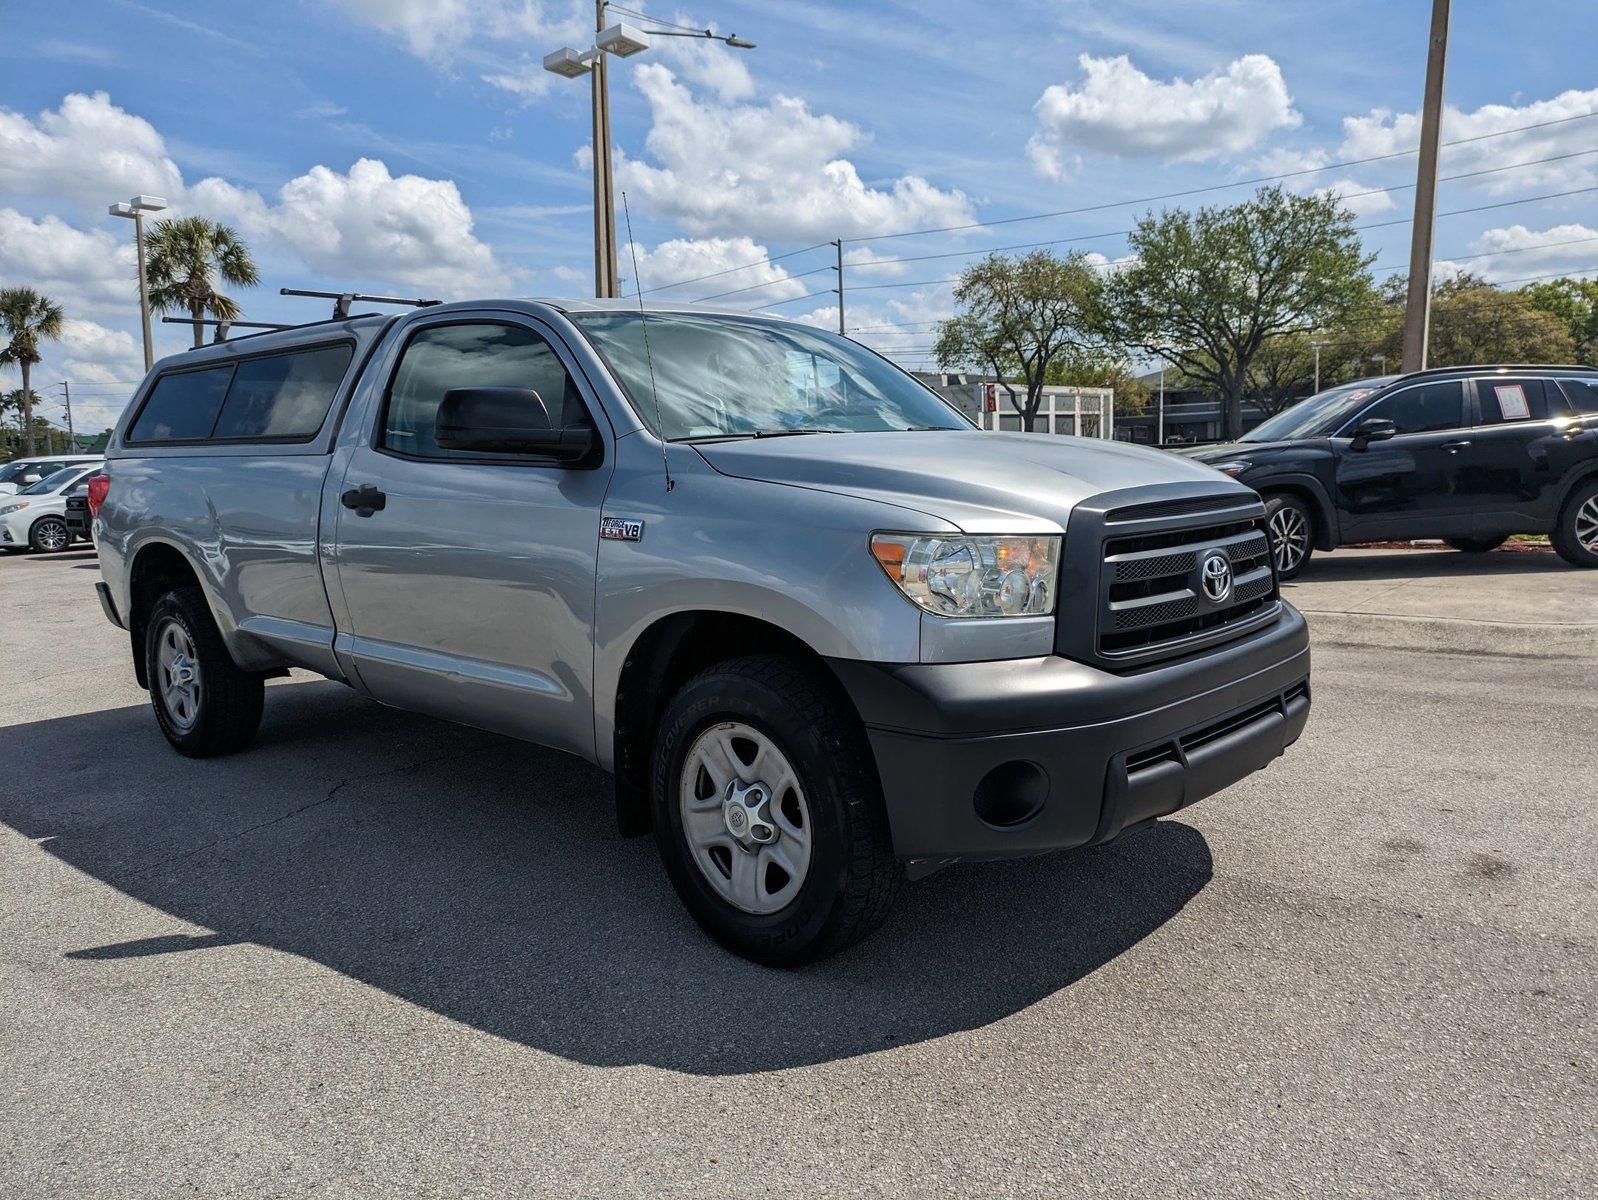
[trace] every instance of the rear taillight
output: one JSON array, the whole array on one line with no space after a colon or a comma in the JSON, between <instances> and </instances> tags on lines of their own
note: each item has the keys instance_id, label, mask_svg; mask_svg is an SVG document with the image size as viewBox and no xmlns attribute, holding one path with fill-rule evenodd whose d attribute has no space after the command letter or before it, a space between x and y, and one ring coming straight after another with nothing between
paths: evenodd
<instances>
[{"instance_id":1,"label":"rear taillight","mask_svg":"<svg viewBox=\"0 0 1598 1200\"><path fill-rule=\"evenodd\" d=\"M91 517L96 517L107 495L111 481L108 473L103 471L92 476L89 480L87 486L87 506Z\"/></svg>"}]
</instances>

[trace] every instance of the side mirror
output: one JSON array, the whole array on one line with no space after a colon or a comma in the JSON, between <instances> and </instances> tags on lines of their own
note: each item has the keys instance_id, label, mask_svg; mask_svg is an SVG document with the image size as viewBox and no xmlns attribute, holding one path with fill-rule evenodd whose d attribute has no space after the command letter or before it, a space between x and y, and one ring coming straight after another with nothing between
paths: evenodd
<instances>
[{"instance_id":1,"label":"side mirror","mask_svg":"<svg viewBox=\"0 0 1598 1200\"><path fill-rule=\"evenodd\" d=\"M447 390L436 416L434 435L437 444L444 449L492 453L545 456L565 461L577 461L591 453L597 437L590 426L552 427L548 411L537 390L505 387L472 387Z\"/></svg>"},{"instance_id":2,"label":"side mirror","mask_svg":"<svg viewBox=\"0 0 1598 1200\"><path fill-rule=\"evenodd\" d=\"M1353 432L1353 449L1364 450L1370 443L1389 439L1395 436L1397 429L1396 425L1391 419L1372 418L1361 423Z\"/></svg>"}]
</instances>

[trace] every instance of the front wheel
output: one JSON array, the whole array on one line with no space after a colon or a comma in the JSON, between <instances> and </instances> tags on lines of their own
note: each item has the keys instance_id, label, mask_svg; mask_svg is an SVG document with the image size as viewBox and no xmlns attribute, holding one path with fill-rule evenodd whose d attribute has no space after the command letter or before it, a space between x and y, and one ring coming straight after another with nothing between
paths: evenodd
<instances>
[{"instance_id":1,"label":"front wheel","mask_svg":"<svg viewBox=\"0 0 1598 1200\"><path fill-rule=\"evenodd\" d=\"M1305 502L1294 496L1280 495L1269 497L1265 502L1268 528L1278 579L1285 581L1295 578L1308 563L1313 552L1313 517Z\"/></svg>"},{"instance_id":2,"label":"front wheel","mask_svg":"<svg viewBox=\"0 0 1598 1200\"><path fill-rule=\"evenodd\" d=\"M1563 507L1551 539L1557 554L1573 565L1590 568L1598 566L1598 480L1592 480L1578 488L1569 498Z\"/></svg>"},{"instance_id":3,"label":"front wheel","mask_svg":"<svg viewBox=\"0 0 1598 1200\"><path fill-rule=\"evenodd\" d=\"M904 873L895 859L877 779L862 735L830 688L802 665L775 656L750 656L720 664L691 679L672 699L661 720L653 751L652 802L657 841L671 881L690 913L714 939L745 958L770 966L794 966L834 954L864 937L882 921L894 901Z\"/></svg>"},{"instance_id":4,"label":"front wheel","mask_svg":"<svg viewBox=\"0 0 1598 1200\"><path fill-rule=\"evenodd\" d=\"M65 551L71 544L71 535L64 521L57 517L44 517L34 523L30 530L29 539L30 546L36 551L46 553Z\"/></svg>"},{"instance_id":5,"label":"front wheel","mask_svg":"<svg viewBox=\"0 0 1598 1200\"><path fill-rule=\"evenodd\" d=\"M260 725L264 702L264 680L241 669L232 661L200 589L190 585L166 593L154 605L146 628L145 645L147 677L156 718L163 733L174 748L189 757L212 757L236 752L249 744Z\"/></svg>"},{"instance_id":6,"label":"front wheel","mask_svg":"<svg viewBox=\"0 0 1598 1200\"><path fill-rule=\"evenodd\" d=\"M1490 552L1496 549L1506 541L1507 537L1485 537L1483 538L1450 538L1444 539L1446 545L1457 551L1472 554L1481 554Z\"/></svg>"}]
</instances>

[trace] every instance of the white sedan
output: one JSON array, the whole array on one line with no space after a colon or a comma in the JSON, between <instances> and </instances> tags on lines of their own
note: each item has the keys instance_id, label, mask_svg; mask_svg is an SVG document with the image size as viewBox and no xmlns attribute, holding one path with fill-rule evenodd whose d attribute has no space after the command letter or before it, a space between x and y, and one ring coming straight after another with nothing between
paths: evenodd
<instances>
[{"instance_id":1,"label":"white sedan","mask_svg":"<svg viewBox=\"0 0 1598 1200\"><path fill-rule=\"evenodd\" d=\"M66 498L76 487L86 487L87 478L101 468L101 460L73 463L13 495L0 495L0 548L11 551L27 548L44 552L55 552L67 549L71 545L72 536L65 522Z\"/></svg>"}]
</instances>

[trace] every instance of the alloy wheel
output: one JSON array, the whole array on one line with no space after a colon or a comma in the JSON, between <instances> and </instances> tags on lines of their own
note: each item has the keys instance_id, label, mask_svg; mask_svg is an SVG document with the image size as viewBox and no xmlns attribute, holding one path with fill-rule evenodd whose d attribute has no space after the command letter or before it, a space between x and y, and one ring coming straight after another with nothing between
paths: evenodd
<instances>
[{"instance_id":1,"label":"alloy wheel","mask_svg":"<svg viewBox=\"0 0 1598 1200\"><path fill-rule=\"evenodd\" d=\"M1307 555L1309 543L1309 527L1303 515L1295 506L1283 505L1272 514L1269 520L1269 526L1276 566L1279 574L1286 574L1298 569Z\"/></svg>"},{"instance_id":2,"label":"alloy wheel","mask_svg":"<svg viewBox=\"0 0 1598 1200\"><path fill-rule=\"evenodd\" d=\"M1591 553L1598 553L1598 495L1588 498L1575 515L1574 528L1575 539L1581 547Z\"/></svg>"},{"instance_id":3,"label":"alloy wheel","mask_svg":"<svg viewBox=\"0 0 1598 1200\"><path fill-rule=\"evenodd\" d=\"M704 878L721 898L744 912L762 916L780 911L794 899L804 883L812 858L813 836L810 812L798 777L785 755L769 737L745 723L724 721L704 729L687 750L679 785L679 813L691 856Z\"/></svg>"},{"instance_id":4,"label":"alloy wheel","mask_svg":"<svg viewBox=\"0 0 1598 1200\"><path fill-rule=\"evenodd\" d=\"M35 536L39 546L46 551L54 552L65 548L71 538L64 525L51 519L40 523L36 531Z\"/></svg>"}]
</instances>

